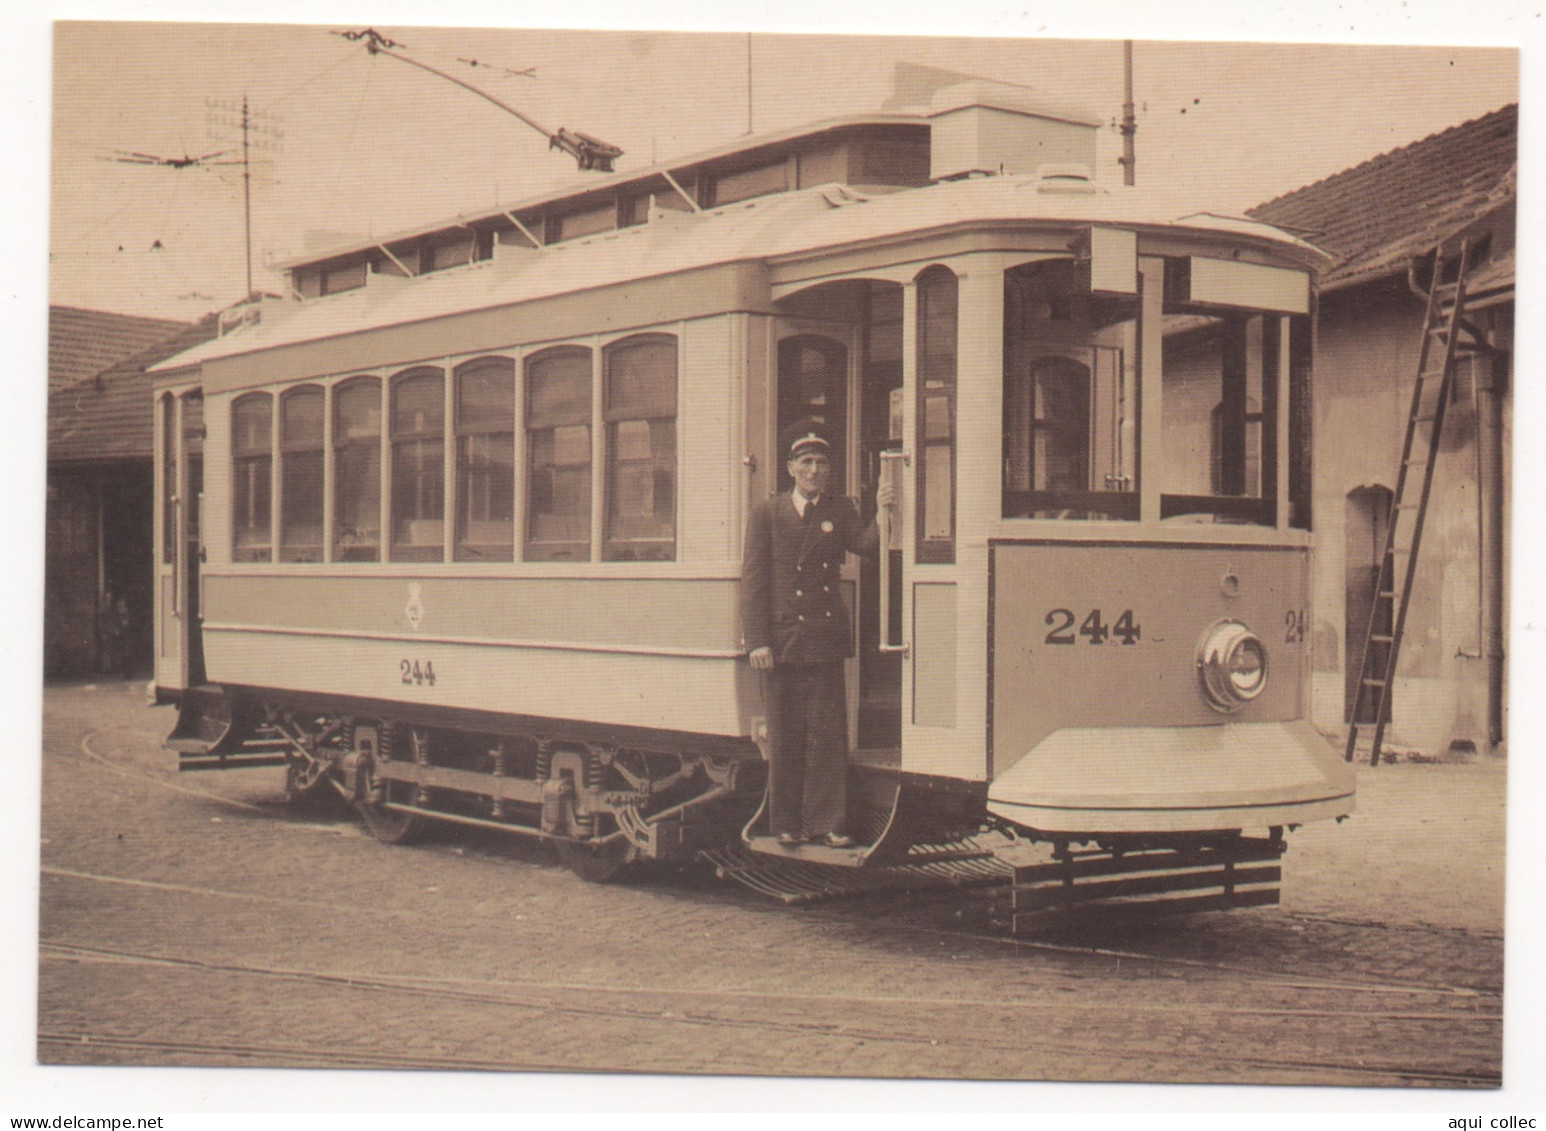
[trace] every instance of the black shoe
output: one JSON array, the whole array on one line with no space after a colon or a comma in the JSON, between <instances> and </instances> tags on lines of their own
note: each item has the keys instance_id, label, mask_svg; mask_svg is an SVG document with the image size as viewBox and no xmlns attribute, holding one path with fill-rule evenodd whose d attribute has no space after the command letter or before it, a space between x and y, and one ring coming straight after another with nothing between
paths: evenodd
<instances>
[{"instance_id":1,"label":"black shoe","mask_svg":"<svg viewBox=\"0 0 1546 1131\"><path fill-rule=\"evenodd\" d=\"M797 833L791 832L784 832L777 835L777 843L782 846L787 847L796 847L804 843L804 837Z\"/></svg>"},{"instance_id":2,"label":"black shoe","mask_svg":"<svg viewBox=\"0 0 1546 1131\"><path fill-rule=\"evenodd\" d=\"M831 832L819 839L819 843L832 848L849 848L854 847L856 843L852 837L836 832Z\"/></svg>"}]
</instances>

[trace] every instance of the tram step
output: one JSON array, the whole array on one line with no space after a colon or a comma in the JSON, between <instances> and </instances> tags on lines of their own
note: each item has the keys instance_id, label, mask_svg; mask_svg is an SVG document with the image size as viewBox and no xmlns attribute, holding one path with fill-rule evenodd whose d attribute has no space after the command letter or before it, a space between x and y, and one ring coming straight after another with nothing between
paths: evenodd
<instances>
[{"instance_id":1,"label":"tram step","mask_svg":"<svg viewBox=\"0 0 1546 1131\"><path fill-rule=\"evenodd\" d=\"M797 860L808 863L844 867L861 867L869 846L859 845L849 848L835 848L817 844L783 845L773 836L755 836L746 841L747 847L754 852Z\"/></svg>"}]
</instances>

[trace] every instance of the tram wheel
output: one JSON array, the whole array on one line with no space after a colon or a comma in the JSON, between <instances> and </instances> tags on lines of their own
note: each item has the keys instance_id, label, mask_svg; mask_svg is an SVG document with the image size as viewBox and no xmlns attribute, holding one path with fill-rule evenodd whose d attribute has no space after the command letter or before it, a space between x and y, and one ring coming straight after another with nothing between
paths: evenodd
<instances>
[{"instance_id":1,"label":"tram wheel","mask_svg":"<svg viewBox=\"0 0 1546 1131\"><path fill-rule=\"evenodd\" d=\"M636 847L624 837L598 843L564 840L554 841L560 861L581 879L593 883L605 883L621 881L634 871L639 858Z\"/></svg>"},{"instance_id":2,"label":"tram wheel","mask_svg":"<svg viewBox=\"0 0 1546 1131\"><path fill-rule=\"evenodd\" d=\"M416 815L392 810L367 800L357 802L355 806L369 832L379 841L386 844L396 844L406 842L416 833L419 822Z\"/></svg>"}]
</instances>

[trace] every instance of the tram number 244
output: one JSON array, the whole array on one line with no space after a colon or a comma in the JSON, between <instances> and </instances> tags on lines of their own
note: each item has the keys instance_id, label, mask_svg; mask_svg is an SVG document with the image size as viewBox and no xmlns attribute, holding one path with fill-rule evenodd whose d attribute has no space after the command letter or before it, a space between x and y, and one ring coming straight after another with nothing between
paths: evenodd
<instances>
[{"instance_id":1,"label":"tram number 244","mask_svg":"<svg viewBox=\"0 0 1546 1131\"><path fill-rule=\"evenodd\" d=\"M400 682L404 685L417 686L429 685L433 687L436 683L436 676L432 662L403 659L399 661Z\"/></svg>"},{"instance_id":2,"label":"tram number 244","mask_svg":"<svg viewBox=\"0 0 1546 1131\"><path fill-rule=\"evenodd\" d=\"M1064 608L1056 608L1047 612L1044 623L1051 627L1044 640L1047 645L1075 645L1081 635L1089 644L1098 645L1112 641L1127 645L1138 644L1143 636L1141 626L1136 622L1132 609L1124 610L1113 625L1109 625L1104 621L1101 608L1091 609L1081 623L1074 611ZM1080 626L1075 630L1076 622Z\"/></svg>"},{"instance_id":3,"label":"tram number 244","mask_svg":"<svg viewBox=\"0 0 1546 1131\"><path fill-rule=\"evenodd\" d=\"M1091 609L1081 622L1075 611L1065 608L1055 608L1047 612L1043 622L1050 627L1043 640L1046 645L1075 645L1082 636L1087 643L1094 645L1117 642L1123 645L1136 645L1142 640L1142 627L1135 621L1132 609L1124 610L1113 624L1107 625L1100 608ZM1288 610L1285 616L1285 642L1290 644L1302 642L1306 636L1307 623L1306 610Z\"/></svg>"}]
</instances>

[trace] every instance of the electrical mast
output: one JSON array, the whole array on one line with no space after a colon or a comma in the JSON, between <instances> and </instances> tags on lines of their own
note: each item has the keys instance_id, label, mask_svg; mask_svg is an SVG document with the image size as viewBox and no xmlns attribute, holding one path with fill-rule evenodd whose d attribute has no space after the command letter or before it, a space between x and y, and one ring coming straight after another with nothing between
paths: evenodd
<instances>
[{"instance_id":1,"label":"electrical mast","mask_svg":"<svg viewBox=\"0 0 1546 1131\"><path fill-rule=\"evenodd\" d=\"M253 110L245 94L239 102L206 99L206 121L210 137L218 137L220 129L239 129L241 134L241 156L239 161L242 171L244 210L246 288L244 297L250 300L254 294L252 263L252 209L251 205L252 169L254 162L263 163L265 158L253 156L253 150L275 152L284 133L279 127L279 118L270 112Z\"/></svg>"}]
</instances>

